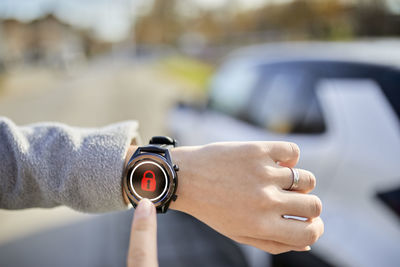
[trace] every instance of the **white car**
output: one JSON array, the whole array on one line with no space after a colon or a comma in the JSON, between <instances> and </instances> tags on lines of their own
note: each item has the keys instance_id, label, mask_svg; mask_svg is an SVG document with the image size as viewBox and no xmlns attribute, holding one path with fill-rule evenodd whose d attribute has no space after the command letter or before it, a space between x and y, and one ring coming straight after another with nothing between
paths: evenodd
<instances>
[{"instance_id":1,"label":"white car","mask_svg":"<svg viewBox=\"0 0 400 267\"><path fill-rule=\"evenodd\" d=\"M311 170L317 176L317 187L315 192L321 199L324 206L322 216L325 223L325 233L313 247L311 253L290 253L272 257L273 265L291 266L293 262L298 266L396 266L400 265L400 135L400 42L359 42L355 43L307 43L254 46L240 50L229 57L212 80L208 104L204 107L178 106L169 113L169 131L183 145L196 145L219 141L285 140L297 143L301 149L300 168Z\"/></svg>"}]
</instances>

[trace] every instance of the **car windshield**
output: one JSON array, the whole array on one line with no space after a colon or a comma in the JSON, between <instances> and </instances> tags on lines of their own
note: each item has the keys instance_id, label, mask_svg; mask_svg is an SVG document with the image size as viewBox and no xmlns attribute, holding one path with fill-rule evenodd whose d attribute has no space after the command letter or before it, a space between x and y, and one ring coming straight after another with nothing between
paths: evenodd
<instances>
[{"instance_id":1,"label":"car windshield","mask_svg":"<svg viewBox=\"0 0 400 267\"><path fill-rule=\"evenodd\" d=\"M209 104L211 108L233 116L239 116L246 107L252 93L256 86L258 75L257 71L255 70L256 66L245 64L229 64L229 66L225 67L216 75L211 84L210 100Z\"/></svg>"}]
</instances>

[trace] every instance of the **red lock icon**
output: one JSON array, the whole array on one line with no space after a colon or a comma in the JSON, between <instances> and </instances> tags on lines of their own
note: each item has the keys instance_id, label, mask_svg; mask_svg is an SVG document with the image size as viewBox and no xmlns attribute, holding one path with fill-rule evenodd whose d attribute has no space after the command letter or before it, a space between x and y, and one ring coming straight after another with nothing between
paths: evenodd
<instances>
[{"instance_id":1,"label":"red lock icon","mask_svg":"<svg viewBox=\"0 0 400 267\"><path fill-rule=\"evenodd\" d=\"M153 171L148 170L144 172L141 183L141 189L145 191L154 191L156 187L156 182L155 175Z\"/></svg>"}]
</instances>

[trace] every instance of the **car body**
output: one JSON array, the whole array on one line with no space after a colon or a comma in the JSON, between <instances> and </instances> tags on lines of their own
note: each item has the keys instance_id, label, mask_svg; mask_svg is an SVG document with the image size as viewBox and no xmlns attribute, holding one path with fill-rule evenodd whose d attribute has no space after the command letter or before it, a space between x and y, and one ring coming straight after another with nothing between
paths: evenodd
<instances>
[{"instance_id":1,"label":"car body","mask_svg":"<svg viewBox=\"0 0 400 267\"><path fill-rule=\"evenodd\" d=\"M262 45L242 49L230 55L212 80L207 107L197 108L185 105L176 106L169 114L169 131L184 145L196 145L219 141L285 140L297 143L301 149L301 157L298 167L313 171L317 178L317 187L314 192L321 198L324 206L322 216L325 223L325 233L313 247L312 254L327 265L346 266L394 266L400 264L400 231L398 215L382 194L393 191L391 197L392 204L399 200L399 192L394 190L400 187L400 123L400 43L395 42L371 42L348 43L305 43Z\"/></svg>"}]
</instances>

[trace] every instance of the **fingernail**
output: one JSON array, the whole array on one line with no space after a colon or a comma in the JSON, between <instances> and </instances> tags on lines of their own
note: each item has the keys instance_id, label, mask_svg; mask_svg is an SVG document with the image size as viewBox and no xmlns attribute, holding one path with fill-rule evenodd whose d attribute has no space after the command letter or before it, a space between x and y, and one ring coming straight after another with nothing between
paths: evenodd
<instances>
[{"instance_id":1,"label":"fingernail","mask_svg":"<svg viewBox=\"0 0 400 267\"><path fill-rule=\"evenodd\" d=\"M310 245L309 247L308 245L305 250L306 251L310 251L311 249Z\"/></svg>"},{"instance_id":2,"label":"fingernail","mask_svg":"<svg viewBox=\"0 0 400 267\"><path fill-rule=\"evenodd\" d=\"M145 218L149 216L150 216L151 213L153 208L153 205L150 200L146 199L142 199L139 203L135 211L134 215L134 219Z\"/></svg>"}]
</instances>

